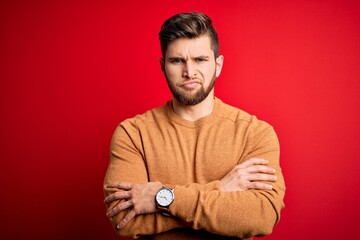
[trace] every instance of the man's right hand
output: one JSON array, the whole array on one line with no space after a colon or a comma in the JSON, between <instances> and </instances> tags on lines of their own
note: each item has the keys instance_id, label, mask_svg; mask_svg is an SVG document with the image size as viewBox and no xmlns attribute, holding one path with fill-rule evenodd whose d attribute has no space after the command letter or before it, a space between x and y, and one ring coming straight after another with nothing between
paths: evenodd
<instances>
[{"instance_id":1,"label":"man's right hand","mask_svg":"<svg viewBox=\"0 0 360 240\"><path fill-rule=\"evenodd\" d=\"M259 158L250 158L244 162L235 166L225 177L220 180L221 184L220 190L223 192L238 191L243 191L251 189L270 190L272 189L272 185L264 182L275 182L277 179L275 175L275 169L267 166L268 162L267 160Z\"/></svg>"}]
</instances>

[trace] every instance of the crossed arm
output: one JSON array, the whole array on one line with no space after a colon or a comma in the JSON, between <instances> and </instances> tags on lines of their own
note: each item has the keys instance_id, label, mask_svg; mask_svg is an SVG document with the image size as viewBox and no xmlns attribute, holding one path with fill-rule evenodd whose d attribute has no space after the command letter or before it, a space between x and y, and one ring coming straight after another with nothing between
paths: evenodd
<instances>
[{"instance_id":1,"label":"crossed arm","mask_svg":"<svg viewBox=\"0 0 360 240\"><path fill-rule=\"evenodd\" d=\"M159 182L151 182L140 184L125 182L119 182L106 185L110 188L115 188L124 191L116 191L105 198L105 203L108 204L118 200L125 200L120 202L107 212L107 217L112 217L126 209L130 209L126 216L121 220L117 226L118 229L122 229L130 221L137 215L154 213L158 212L155 201L155 194L159 191L163 184ZM276 170L266 165L269 161L259 158L252 158L234 167L220 182L220 192L227 192L244 191L250 189L269 190L273 189L272 185L265 182L275 182L277 178L274 174Z\"/></svg>"},{"instance_id":2,"label":"crossed arm","mask_svg":"<svg viewBox=\"0 0 360 240\"><path fill-rule=\"evenodd\" d=\"M156 234L180 227L189 227L195 229L203 229L209 232L222 235L244 237L269 234L274 226L279 220L281 210L283 206L283 199L285 187L279 164L279 150L277 140L272 144L276 136L273 131L262 138L261 142L244 156L246 160L236 166L223 178L206 184L193 183L185 186L174 186L164 185L175 189L175 200L170 207L170 212L174 217L166 217L159 213L155 203L155 195L164 183L157 182L148 182L146 168L143 161L133 161L128 159L140 159L134 148L121 144L125 149L118 149L112 152L112 157L107 174L105 178L104 187L106 197L105 201L108 210L107 214L120 236L138 237L142 235ZM137 174L131 174L135 169ZM123 150L127 155L123 157Z\"/></svg>"}]
</instances>

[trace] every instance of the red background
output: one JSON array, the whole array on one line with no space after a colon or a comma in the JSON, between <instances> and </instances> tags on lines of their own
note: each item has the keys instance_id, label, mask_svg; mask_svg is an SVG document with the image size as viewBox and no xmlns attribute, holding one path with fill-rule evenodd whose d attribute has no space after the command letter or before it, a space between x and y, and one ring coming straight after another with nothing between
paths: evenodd
<instances>
[{"instance_id":1,"label":"red background","mask_svg":"<svg viewBox=\"0 0 360 240\"><path fill-rule=\"evenodd\" d=\"M220 35L221 52L225 57L224 68L216 86L216 95L224 101L252 113L272 124L278 133L282 148L281 161L287 185L284 209L280 223L268 239L355 239L358 235L360 208L359 200L360 168L359 135L360 111L360 5L358 1L331 0L325 1L136 1L8 1L0 2L0 104L1 108L0 129L1 186L0 210L1 216L0 239L118 239L106 217L103 202L102 183L108 162L109 141L116 125L124 119L162 104L171 97L159 67L160 50L157 35L163 21L175 13L193 10L204 12L211 16Z\"/></svg>"}]
</instances>

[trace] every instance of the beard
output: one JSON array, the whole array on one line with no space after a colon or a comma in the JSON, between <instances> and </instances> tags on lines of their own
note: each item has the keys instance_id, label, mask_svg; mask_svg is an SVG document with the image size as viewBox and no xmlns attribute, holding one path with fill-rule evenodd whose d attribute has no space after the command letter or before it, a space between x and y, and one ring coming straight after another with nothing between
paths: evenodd
<instances>
[{"instance_id":1,"label":"beard","mask_svg":"<svg viewBox=\"0 0 360 240\"><path fill-rule=\"evenodd\" d=\"M181 104L190 106L191 105L195 105L201 102L205 99L207 98L207 97L214 87L216 80L216 75L214 72L214 74L209 85L206 89L204 88L203 84L201 84L199 89L191 91L185 91L171 83L166 75L165 76L168 86L174 98L178 100Z\"/></svg>"}]
</instances>

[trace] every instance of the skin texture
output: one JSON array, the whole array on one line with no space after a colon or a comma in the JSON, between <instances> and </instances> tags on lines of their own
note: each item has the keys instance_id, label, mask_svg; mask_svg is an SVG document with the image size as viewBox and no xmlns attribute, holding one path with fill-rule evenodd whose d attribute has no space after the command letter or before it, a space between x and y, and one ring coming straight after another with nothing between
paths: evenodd
<instances>
[{"instance_id":1,"label":"skin texture","mask_svg":"<svg viewBox=\"0 0 360 240\"><path fill-rule=\"evenodd\" d=\"M214 105L214 86L216 78L220 75L223 64L224 57L220 55L215 59L214 52L211 48L210 38L206 35L192 39L179 39L169 44L165 57L160 60L161 67L173 96L173 109L175 113L184 119L191 121L195 121L212 113ZM107 186L120 190L110 195L105 198L105 203L109 204L114 201L121 200L127 200L116 205L107 212L107 216L111 217L126 209L130 208L132 210L118 223L117 228L121 229L136 216L142 214L151 214L159 211L156 206L155 199L155 195L162 186L161 182L150 182L141 184L137 184L125 182L117 182ZM268 160L257 158L252 158L234 167L221 181L221 187L220 191L224 192L239 191L244 191L252 189L269 190L272 186L263 182L273 182L277 180L274 175L275 170L267 166Z\"/></svg>"}]
</instances>

